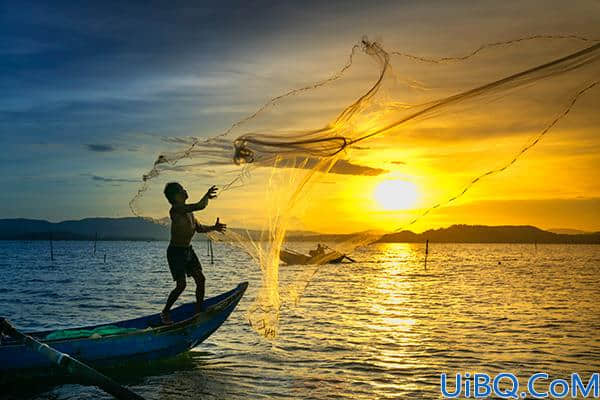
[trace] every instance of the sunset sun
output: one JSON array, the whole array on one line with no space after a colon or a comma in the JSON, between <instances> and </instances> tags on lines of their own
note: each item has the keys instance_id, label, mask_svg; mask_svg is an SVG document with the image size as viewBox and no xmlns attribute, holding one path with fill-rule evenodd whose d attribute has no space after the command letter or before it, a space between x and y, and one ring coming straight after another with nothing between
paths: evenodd
<instances>
[{"instance_id":1,"label":"sunset sun","mask_svg":"<svg viewBox=\"0 0 600 400\"><path fill-rule=\"evenodd\" d=\"M380 207L385 210L397 210L408 209L412 207L416 204L418 197L418 191L416 185L410 182L402 180L387 180L380 183L376 188L374 192L374 198Z\"/></svg>"}]
</instances>

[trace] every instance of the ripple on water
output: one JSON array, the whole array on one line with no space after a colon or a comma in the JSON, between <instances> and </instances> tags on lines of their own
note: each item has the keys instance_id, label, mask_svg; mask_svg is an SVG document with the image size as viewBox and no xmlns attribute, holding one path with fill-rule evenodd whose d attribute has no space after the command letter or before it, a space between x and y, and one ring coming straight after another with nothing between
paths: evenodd
<instances>
[{"instance_id":1,"label":"ripple on water","mask_svg":"<svg viewBox=\"0 0 600 400\"><path fill-rule=\"evenodd\" d=\"M200 250L209 296L230 289L242 279L250 281L249 291L228 321L200 347L177 359L116 372L127 385L148 399L337 398L367 399L380 398L439 399L439 372L479 371L484 372L517 371L521 376L542 370L553 376L567 376L575 370L583 375L595 372L600 364L600 304L596 297L600 290L600 246L538 246L535 259L521 245L432 244L426 272L423 268L422 245L380 245L362 249L353 254L359 263L322 267L296 307L283 309L279 337L273 344L258 337L247 324L247 312L261 279L257 268L245 257L219 243L214 243L219 262L211 266ZM61 241L53 264L38 256L48 252L42 243L2 242L0 251L7 261L1 265L0 300L2 312L22 328L32 330L69 327L124 319L157 312L174 286L164 258L166 243L102 242L102 252L109 254L106 264L90 257L89 243ZM73 385L31 390L20 387L17 398L26 394L32 399L110 399L97 389ZM301 267L288 266L281 269L282 283L301 271ZM193 282L182 296L186 302L194 299Z\"/></svg>"}]
</instances>

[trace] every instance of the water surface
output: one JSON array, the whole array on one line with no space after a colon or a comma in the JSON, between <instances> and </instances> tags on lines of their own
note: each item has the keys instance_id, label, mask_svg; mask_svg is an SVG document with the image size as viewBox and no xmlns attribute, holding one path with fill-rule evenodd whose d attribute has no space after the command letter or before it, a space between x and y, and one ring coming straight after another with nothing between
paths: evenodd
<instances>
[{"instance_id":1,"label":"water surface","mask_svg":"<svg viewBox=\"0 0 600 400\"><path fill-rule=\"evenodd\" d=\"M297 307L283 309L279 337L273 342L261 338L248 326L246 313L260 282L259 270L246 255L223 244L215 244L215 264L211 266L202 242L195 247L207 277L207 296L218 294L247 279L251 283L247 293L227 322L203 344L182 357L139 370L118 371L120 380L148 399L201 399L274 398L320 399L349 398L440 399L439 373L508 371L523 377L541 371L563 378L575 371L586 377L600 368L600 245L432 244L426 270L423 263L423 244L387 244L358 249L352 256L358 263L322 266ZM50 262L47 241L0 241L0 312L25 331L94 324L140 316L160 310L173 284L165 260L166 242L99 242L95 257L90 242L54 242L55 260ZM73 385L63 385L55 387L20 387L0 395L1 399L110 399L98 389ZM303 267L281 267L284 280ZM193 301L193 283L191 279L182 301Z\"/></svg>"}]
</instances>

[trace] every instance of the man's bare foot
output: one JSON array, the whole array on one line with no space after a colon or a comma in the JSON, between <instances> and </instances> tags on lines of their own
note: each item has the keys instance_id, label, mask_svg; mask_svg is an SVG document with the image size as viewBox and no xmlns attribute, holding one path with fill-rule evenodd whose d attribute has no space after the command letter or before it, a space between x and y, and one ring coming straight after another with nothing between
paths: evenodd
<instances>
[{"instance_id":1,"label":"man's bare foot","mask_svg":"<svg viewBox=\"0 0 600 400\"><path fill-rule=\"evenodd\" d=\"M195 313L198 314L204 311L205 311L205 309L201 303L200 306L197 302L195 308Z\"/></svg>"},{"instance_id":2,"label":"man's bare foot","mask_svg":"<svg viewBox=\"0 0 600 400\"><path fill-rule=\"evenodd\" d=\"M161 320L164 325L168 325L173 324L173 322L170 316L169 312L162 311L160 314L160 316Z\"/></svg>"}]
</instances>

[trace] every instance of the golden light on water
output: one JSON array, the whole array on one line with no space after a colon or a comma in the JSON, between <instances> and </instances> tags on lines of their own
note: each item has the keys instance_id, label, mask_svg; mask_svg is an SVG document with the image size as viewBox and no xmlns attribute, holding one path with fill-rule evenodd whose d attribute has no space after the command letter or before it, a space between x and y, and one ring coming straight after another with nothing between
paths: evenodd
<instances>
[{"instance_id":1,"label":"golden light on water","mask_svg":"<svg viewBox=\"0 0 600 400\"><path fill-rule=\"evenodd\" d=\"M385 210L402 210L409 209L415 206L419 196L417 186L413 183L408 181L395 179L381 182L375 189L374 194L375 199L380 207Z\"/></svg>"}]
</instances>

